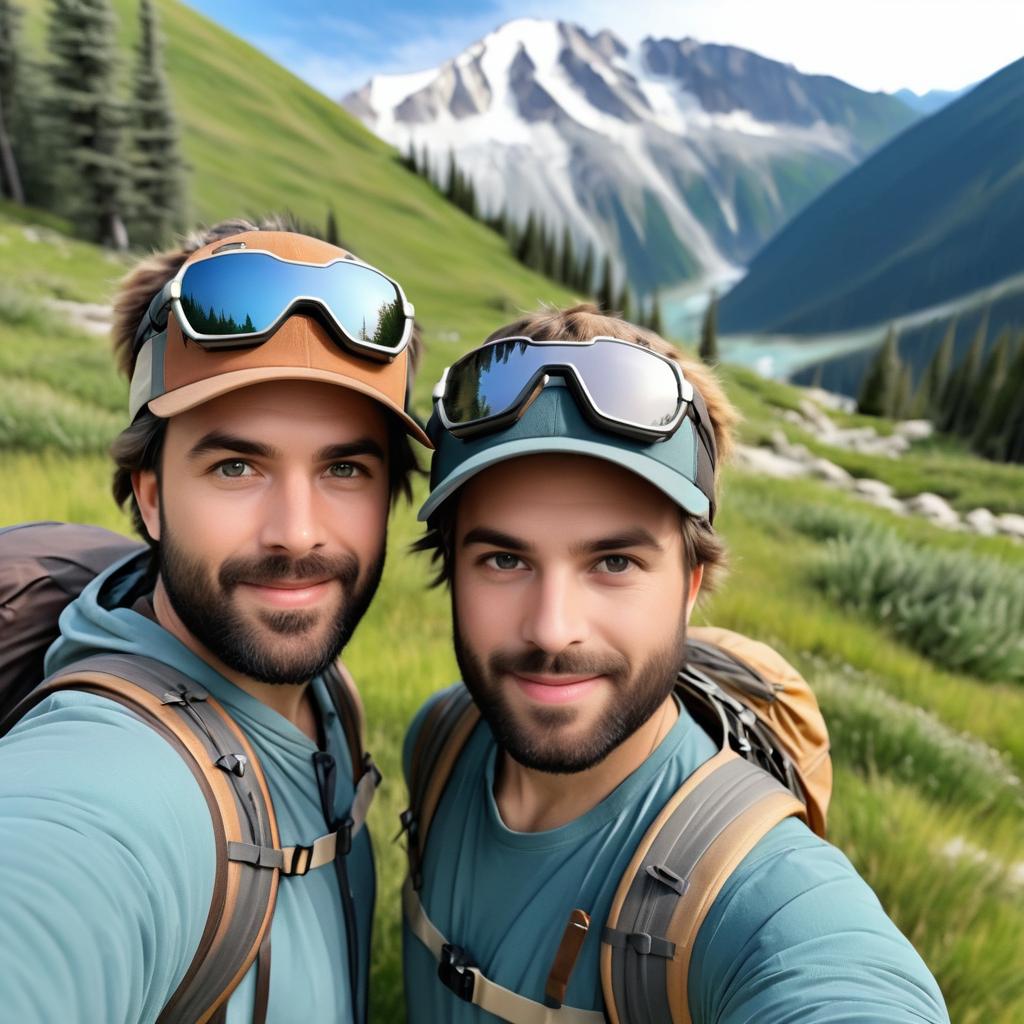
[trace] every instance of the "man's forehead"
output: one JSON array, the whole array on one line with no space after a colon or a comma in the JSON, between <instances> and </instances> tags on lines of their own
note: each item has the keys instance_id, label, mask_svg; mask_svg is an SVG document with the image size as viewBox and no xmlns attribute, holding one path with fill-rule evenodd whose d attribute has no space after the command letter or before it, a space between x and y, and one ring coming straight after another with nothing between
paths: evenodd
<instances>
[{"instance_id":1,"label":"man's forehead","mask_svg":"<svg viewBox=\"0 0 1024 1024\"><path fill-rule=\"evenodd\" d=\"M520 530L549 523L561 532L591 532L602 527L630 523L675 527L678 522L678 508L661 492L639 476L605 460L570 454L541 454L512 459L488 468L467 482L459 496L458 519L460 531L486 520L490 526L516 524Z\"/></svg>"}]
</instances>

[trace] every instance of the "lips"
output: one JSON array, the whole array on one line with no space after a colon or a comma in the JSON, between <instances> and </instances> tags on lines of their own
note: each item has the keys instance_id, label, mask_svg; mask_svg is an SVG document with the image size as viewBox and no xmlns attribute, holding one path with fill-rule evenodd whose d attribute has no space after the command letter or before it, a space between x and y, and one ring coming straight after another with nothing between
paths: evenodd
<instances>
[{"instance_id":1,"label":"lips","mask_svg":"<svg viewBox=\"0 0 1024 1024\"><path fill-rule=\"evenodd\" d=\"M282 580L267 584L240 582L238 586L243 587L259 600L279 608L300 608L313 606L323 600L333 582L332 577L313 580Z\"/></svg>"},{"instance_id":2,"label":"lips","mask_svg":"<svg viewBox=\"0 0 1024 1024\"><path fill-rule=\"evenodd\" d=\"M581 675L539 675L512 673L510 678L528 698L538 703L550 705L571 703L588 695L604 680L605 676Z\"/></svg>"}]
</instances>

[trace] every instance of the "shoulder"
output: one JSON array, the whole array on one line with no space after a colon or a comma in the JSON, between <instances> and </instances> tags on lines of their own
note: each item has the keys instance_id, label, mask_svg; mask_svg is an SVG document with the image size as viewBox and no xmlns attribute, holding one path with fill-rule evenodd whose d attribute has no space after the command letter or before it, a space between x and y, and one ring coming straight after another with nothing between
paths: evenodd
<instances>
[{"instance_id":1,"label":"shoulder","mask_svg":"<svg viewBox=\"0 0 1024 1024\"><path fill-rule=\"evenodd\" d=\"M918 954L885 913L876 895L839 850L812 833L800 820L790 818L774 827L739 864L718 896L699 932L690 966L690 999L695 1021L745 1021L751 1014L766 1022L791 1018L797 1008L802 1019L819 1021L948 1021L937 984Z\"/></svg>"}]
</instances>

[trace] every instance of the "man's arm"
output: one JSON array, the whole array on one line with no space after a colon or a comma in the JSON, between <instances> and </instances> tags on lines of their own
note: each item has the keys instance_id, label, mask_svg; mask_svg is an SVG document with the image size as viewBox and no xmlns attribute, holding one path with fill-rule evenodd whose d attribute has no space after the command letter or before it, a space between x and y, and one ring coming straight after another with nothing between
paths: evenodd
<instances>
[{"instance_id":1,"label":"man's arm","mask_svg":"<svg viewBox=\"0 0 1024 1024\"><path fill-rule=\"evenodd\" d=\"M771 831L741 863L715 902L697 937L689 973L690 1008L695 1024L738 1024L755 1020L762 1024L799 1021L803 1024L911 1024L949 1022L940 990L922 959L886 915L873 892L839 851L815 836L800 822L791 818Z\"/></svg>"},{"instance_id":2,"label":"man's arm","mask_svg":"<svg viewBox=\"0 0 1024 1024\"><path fill-rule=\"evenodd\" d=\"M70 691L48 698L0 742L0 991L4 1018L23 1022L102 1021L114 1024L154 1020L186 971L201 937L211 900L215 865L214 837L209 810L196 781L178 753L153 730L111 701Z\"/></svg>"}]
</instances>

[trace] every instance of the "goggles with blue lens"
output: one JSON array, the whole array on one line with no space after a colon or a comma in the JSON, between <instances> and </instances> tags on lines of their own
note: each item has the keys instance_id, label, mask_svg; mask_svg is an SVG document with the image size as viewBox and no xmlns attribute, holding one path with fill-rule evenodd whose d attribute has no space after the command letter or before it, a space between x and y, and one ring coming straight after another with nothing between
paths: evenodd
<instances>
[{"instance_id":1,"label":"goggles with blue lens","mask_svg":"<svg viewBox=\"0 0 1024 1024\"><path fill-rule=\"evenodd\" d=\"M268 251L245 248L242 243L183 266L177 275L155 296L135 335L136 351L149 336L166 329L168 313L173 312L185 336L203 348L215 351L250 347L262 343L290 315L307 307L322 315L334 337L344 348L370 360L391 361L405 350L413 333L414 310L398 283L375 268L346 256L321 265L289 260Z\"/></svg>"}]
</instances>

